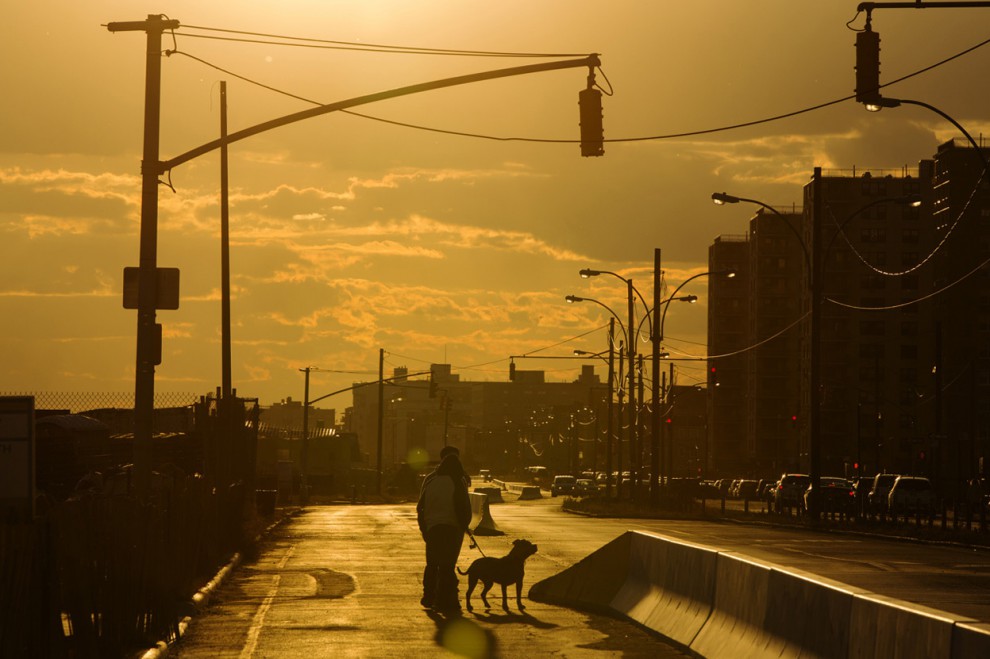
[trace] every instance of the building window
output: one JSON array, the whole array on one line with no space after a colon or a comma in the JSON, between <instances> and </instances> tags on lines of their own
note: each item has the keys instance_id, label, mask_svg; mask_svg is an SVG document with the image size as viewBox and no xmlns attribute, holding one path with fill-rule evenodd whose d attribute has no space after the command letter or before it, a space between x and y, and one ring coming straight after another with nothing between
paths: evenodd
<instances>
[{"instance_id":1,"label":"building window","mask_svg":"<svg viewBox=\"0 0 990 659\"><path fill-rule=\"evenodd\" d=\"M919 282L917 275L909 274L911 275L905 275L900 278L901 288L903 290L907 290L914 291L918 290Z\"/></svg>"},{"instance_id":2,"label":"building window","mask_svg":"<svg viewBox=\"0 0 990 659\"><path fill-rule=\"evenodd\" d=\"M901 323L900 332L901 336L912 337L917 335L918 331L918 323L915 321L902 321Z\"/></svg>"},{"instance_id":3,"label":"building window","mask_svg":"<svg viewBox=\"0 0 990 659\"><path fill-rule=\"evenodd\" d=\"M859 357L862 359L868 359L883 358L883 348L882 344L870 343L865 343L860 345L859 352Z\"/></svg>"},{"instance_id":4,"label":"building window","mask_svg":"<svg viewBox=\"0 0 990 659\"><path fill-rule=\"evenodd\" d=\"M861 231L861 241L865 243L882 243L886 241L886 229L881 227L882 228L863 228Z\"/></svg>"},{"instance_id":5,"label":"building window","mask_svg":"<svg viewBox=\"0 0 990 659\"><path fill-rule=\"evenodd\" d=\"M885 329L885 324L883 320L865 320L860 322L860 334L864 336L883 336Z\"/></svg>"},{"instance_id":6,"label":"building window","mask_svg":"<svg viewBox=\"0 0 990 659\"><path fill-rule=\"evenodd\" d=\"M900 345L900 357L905 360L912 359L916 359L918 354L918 349L917 345L913 344Z\"/></svg>"},{"instance_id":7,"label":"building window","mask_svg":"<svg viewBox=\"0 0 990 659\"><path fill-rule=\"evenodd\" d=\"M917 229L913 229L904 228L902 231L902 242L906 244L918 244L919 240L919 233Z\"/></svg>"}]
</instances>

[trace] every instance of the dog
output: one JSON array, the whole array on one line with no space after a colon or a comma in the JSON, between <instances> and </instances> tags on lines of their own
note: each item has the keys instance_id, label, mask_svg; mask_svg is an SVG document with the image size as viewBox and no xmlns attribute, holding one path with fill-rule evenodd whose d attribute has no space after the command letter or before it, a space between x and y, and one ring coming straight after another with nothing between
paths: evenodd
<instances>
[{"instance_id":1,"label":"dog","mask_svg":"<svg viewBox=\"0 0 990 659\"><path fill-rule=\"evenodd\" d=\"M507 593L507 585L515 584L517 605L520 610L526 609L521 600L524 575L524 564L527 558L537 552L538 546L525 539L518 539L513 541L512 550L504 557L480 557L472 563L466 572L456 569L460 574L468 576L469 580L466 596L466 609L472 612L471 595L478 581L484 584L481 594L486 610L491 608L486 596L496 582L502 587L502 608L508 612Z\"/></svg>"}]
</instances>

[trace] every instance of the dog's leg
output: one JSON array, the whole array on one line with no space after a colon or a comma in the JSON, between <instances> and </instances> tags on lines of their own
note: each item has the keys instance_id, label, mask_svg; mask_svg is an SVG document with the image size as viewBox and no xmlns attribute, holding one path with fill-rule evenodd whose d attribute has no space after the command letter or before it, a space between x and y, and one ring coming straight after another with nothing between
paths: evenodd
<instances>
[{"instance_id":1,"label":"dog's leg","mask_svg":"<svg viewBox=\"0 0 990 659\"><path fill-rule=\"evenodd\" d=\"M477 582L477 577L469 572L469 579L468 588L466 592L466 608L469 612L473 610L470 600L472 594Z\"/></svg>"},{"instance_id":2,"label":"dog's leg","mask_svg":"<svg viewBox=\"0 0 990 659\"><path fill-rule=\"evenodd\" d=\"M502 598L502 605L504 610L507 611L509 610L507 602L507 584L501 584Z\"/></svg>"},{"instance_id":3,"label":"dog's leg","mask_svg":"<svg viewBox=\"0 0 990 659\"><path fill-rule=\"evenodd\" d=\"M483 582L483 588L481 592L481 597L484 603L486 609L490 609L491 607L487 599L487 594L492 586L494 582Z\"/></svg>"},{"instance_id":4,"label":"dog's leg","mask_svg":"<svg viewBox=\"0 0 990 659\"><path fill-rule=\"evenodd\" d=\"M516 589L516 597L517 603L519 610L523 610L526 608L523 604L521 600L521 594L523 587L523 579L521 578L515 583Z\"/></svg>"}]
</instances>

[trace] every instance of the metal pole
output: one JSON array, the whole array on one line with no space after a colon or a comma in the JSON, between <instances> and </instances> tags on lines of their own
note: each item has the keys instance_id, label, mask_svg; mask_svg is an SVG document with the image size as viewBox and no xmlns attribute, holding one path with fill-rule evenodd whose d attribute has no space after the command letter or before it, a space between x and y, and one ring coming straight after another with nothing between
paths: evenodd
<instances>
[{"instance_id":1,"label":"metal pole","mask_svg":"<svg viewBox=\"0 0 990 659\"><path fill-rule=\"evenodd\" d=\"M301 369L305 374L302 441L300 462L301 471L302 498L304 503L308 503L308 465L309 431L309 413L310 403L309 399L310 389L310 377L311 367L306 367L305 369Z\"/></svg>"},{"instance_id":2,"label":"metal pole","mask_svg":"<svg viewBox=\"0 0 990 659\"><path fill-rule=\"evenodd\" d=\"M635 458L634 463L637 469L635 483L637 497L641 494L642 473L644 465L643 462L643 437L645 429L642 420L642 415L638 409L636 416L637 429L636 438ZM640 406L642 410L644 398L643 356L641 353L637 358L638 382L638 388L637 393Z\"/></svg>"},{"instance_id":3,"label":"metal pole","mask_svg":"<svg viewBox=\"0 0 990 659\"><path fill-rule=\"evenodd\" d=\"M382 492L382 448L383 444L384 388L384 349L380 347L379 354L378 404L377 433L376 479L376 491L380 496Z\"/></svg>"},{"instance_id":4,"label":"metal pole","mask_svg":"<svg viewBox=\"0 0 990 659\"><path fill-rule=\"evenodd\" d=\"M625 391L623 369L625 362L622 357L625 352L624 344L620 340L619 347L619 371L617 380L620 384L617 394L617 399L618 409L616 415L616 448L615 452L616 458L616 498L621 500L622 492L622 473L623 435L620 431L621 429L622 417L624 409Z\"/></svg>"},{"instance_id":5,"label":"metal pole","mask_svg":"<svg viewBox=\"0 0 990 659\"><path fill-rule=\"evenodd\" d=\"M809 439L811 494L809 505L809 513L813 522L819 521L821 511L820 490L821 462L821 318L821 306L823 294L821 230L822 220L822 194L821 167L814 167L812 194L812 260L810 324L810 341L811 345L810 370L810 435Z\"/></svg>"},{"instance_id":6,"label":"metal pole","mask_svg":"<svg viewBox=\"0 0 990 659\"><path fill-rule=\"evenodd\" d=\"M229 198L228 175L228 148L225 141L220 149L221 181L221 302L222 366L222 399L228 399L231 395L232 386L231 369L230 280L229 245ZM226 81L220 81L220 131L222 141L227 135L227 104Z\"/></svg>"},{"instance_id":7,"label":"metal pole","mask_svg":"<svg viewBox=\"0 0 990 659\"><path fill-rule=\"evenodd\" d=\"M665 464L667 483L670 484L673 476L673 428L668 428L666 446L666 455ZM672 408L674 404L674 363L669 363L669 375L667 393L666 399L667 399L666 407L668 414L672 414Z\"/></svg>"},{"instance_id":8,"label":"metal pole","mask_svg":"<svg viewBox=\"0 0 990 659\"><path fill-rule=\"evenodd\" d=\"M653 291L652 352L652 375L653 385L651 395L652 416L650 479L650 501L652 506L657 506L659 502L660 454L660 437L661 429L660 406L660 363L661 339L659 326L660 322L660 303L662 295L661 284L662 275L661 270L661 248L655 248L654 253Z\"/></svg>"},{"instance_id":9,"label":"metal pole","mask_svg":"<svg viewBox=\"0 0 990 659\"><path fill-rule=\"evenodd\" d=\"M628 335L627 344L628 362L628 436L631 451L635 448L638 435L636 419L635 382L635 367L636 345L634 306L634 288L632 279L627 279L628 321L627 327ZM631 461L630 468L634 473L633 484L637 480L638 470L638 465ZM634 489L630 494L631 499L635 498L636 493Z\"/></svg>"},{"instance_id":10,"label":"metal pole","mask_svg":"<svg viewBox=\"0 0 990 659\"><path fill-rule=\"evenodd\" d=\"M139 498L149 494L151 473L155 366L160 363L161 349L161 327L156 323L157 295L157 258L158 176L162 170L159 159L161 79L161 39L163 30L179 28L179 21L166 19L160 15L149 15L145 21L108 23L107 28L110 32L127 31L145 31L147 36L144 132L141 170L142 182L139 273L134 412L134 440L133 451L135 488Z\"/></svg>"},{"instance_id":11,"label":"metal pole","mask_svg":"<svg viewBox=\"0 0 990 659\"><path fill-rule=\"evenodd\" d=\"M609 319L608 346L609 355L608 366L608 386L606 442L606 487L605 494L607 500L611 497L612 462L614 427L614 380L615 376L614 361L614 341L615 317Z\"/></svg>"}]
</instances>

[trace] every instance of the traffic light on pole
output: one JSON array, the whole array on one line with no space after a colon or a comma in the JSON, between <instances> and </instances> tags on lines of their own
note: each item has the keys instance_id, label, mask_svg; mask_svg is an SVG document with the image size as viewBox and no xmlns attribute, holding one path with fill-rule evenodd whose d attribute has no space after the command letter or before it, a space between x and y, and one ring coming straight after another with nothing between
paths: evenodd
<instances>
[{"instance_id":1,"label":"traffic light on pole","mask_svg":"<svg viewBox=\"0 0 990 659\"><path fill-rule=\"evenodd\" d=\"M719 386L719 383L717 369L715 365L711 365L709 368L709 374L710 386L717 387Z\"/></svg>"},{"instance_id":2,"label":"traffic light on pole","mask_svg":"<svg viewBox=\"0 0 990 659\"><path fill-rule=\"evenodd\" d=\"M602 156L604 152L602 94L600 90L589 87L579 92L580 131L581 135L581 155L585 157L592 156Z\"/></svg>"},{"instance_id":3,"label":"traffic light on pole","mask_svg":"<svg viewBox=\"0 0 990 659\"><path fill-rule=\"evenodd\" d=\"M878 33L869 29L857 33L856 42L856 101L865 104L875 104L881 97L880 93L879 68L880 38Z\"/></svg>"}]
</instances>

